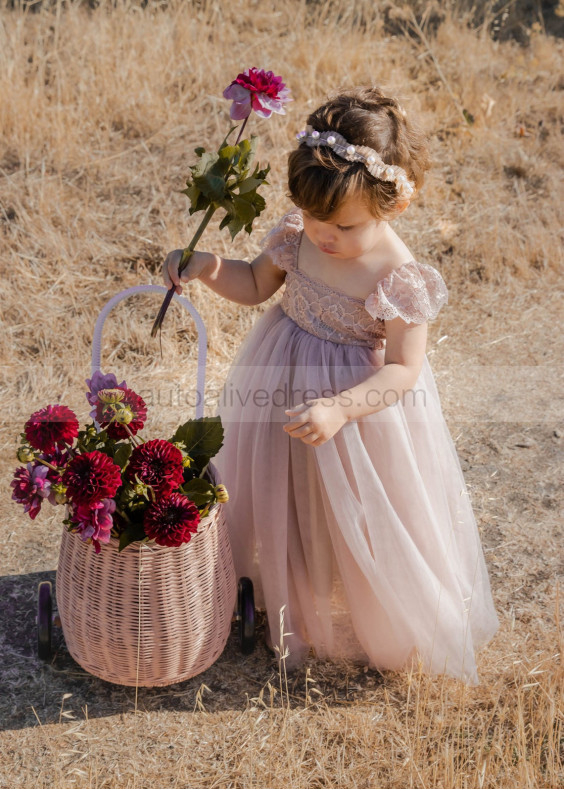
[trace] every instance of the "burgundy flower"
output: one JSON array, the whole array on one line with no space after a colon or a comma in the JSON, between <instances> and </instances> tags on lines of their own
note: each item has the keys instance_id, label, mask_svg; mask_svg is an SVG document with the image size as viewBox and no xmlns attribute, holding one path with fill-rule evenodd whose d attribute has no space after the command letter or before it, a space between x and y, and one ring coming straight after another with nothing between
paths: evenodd
<instances>
[{"instance_id":1,"label":"burgundy flower","mask_svg":"<svg viewBox=\"0 0 564 790\"><path fill-rule=\"evenodd\" d=\"M75 414L66 405L50 405L34 413L25 424L25 435L28 442L36 449L48 453L53 453L57 447L62 448L67 444L72 445L74 439L78 436L79 424Z\"/></svg>"},{"instance_id":2,"label":"burgundy flower","mask_svg":"<svg viewBox=\"0 0 564 790\"><path fill-rule=\"evenodd\" d=\"M79 455L70 461L62 477L62 482L67 488L67 497L76 504L90 504L100 501L105 498L112 498L122 483L120 467L116 464L105 454L97 450Z\"/></svg>"},{"instance_id":3,"label":"burgundy flower","mask_svg":"<svg viewBox=\"0 0 564 790\"><path fill-rule=\"evenodd\" d=\"M201 517L195 504L184 495L176 493L172 494L149 505L145 511L144 520L144 526L145 532L149 538L154 539L157 544L165 546L179 546L190 541L192 536L196 531Z\"/></svg>"},{"instance_id":4,"label":"burgundy flower","mask_svg":"<svg viewBox=\"0 0 564 790\"><path fill-rule=\"evenodd\" d=\"M112 515L116 508L116 504L114 500L106 498L101 501L88 504L80 503L76 506L72 515L73 524L79 534L80 538L84 541L92 540L96 553L100 553L100 543L109 543L111 530L113 525Z\"/></svg>"},{"instance_id":5,"label":"burgundy flower","mask_svg":"<svg viewBox=\"0 0 564 790\"><path fill-rule=\"evenodd\" d=\"M183 467L183 457L181 451L175 446L166 440L157 439L148 441L134 449L131 455L125 473L126 477L134 486L137 481L136 475L144 485L151 485L156 495L167 495L184 482Z\"/></svg>"},{"instance_id":6,"label":"burgundy flower","mask_svg":"<svg viewBox=\"0 0 564 790\"><path fill-rule=\"evenodd\" d=\"M235 120L242 120L248 117L253 109L260 116L267 118L273 113L285 114L284 103L292 101L289 90L282 81L281 77L275 76L272 71L259 70L253 67L239 74L233 82L223 92L224 97L233 101L230 112L230 117Z\"/></svg>"},{"instance_id":7,"label":"burgundy flower","mask_svg":"<svg viewBox=\"0 0 564 790\"><path fill-rule=\"evenodd\" d=\"M51 498L51 480L48 479L49 469L45 465L28 463L26 467L21 467L16 470L14 474L14 478L10 484L13 488L12 499L19 503L24 505L24 512L29 513L31 519L35 519L41 508L42 503L44 498L49 498L52 504L54 504Z\"/></svg>"},{"instance_id":8,"label":"burgundy flower","mask_svg":"<svg viewBox=\"0 0 564 790\"><path fill-rule=\"evenodd\" d=\"M128 417L124 420L131 434L135 435L143 428L147 415L146 405L143 399L132 390L125 387L118 386L111 389L122 390L125 395L119 404L104 403L97 395L96 407L92 416L108 434L111 439L125 439L130 435L124 424L116 420L112 420L116 413L115 408L118 407ZM101 387L99 391L103 391Z\"/></svg>"},{"instance_id":9,"label":"burgundy flower","mask_svg":"<svg viewBox=\"0 0 564 790\"><path fill-rule=\"evenodd\" d=\"M103 389L118 387L122 389L127 389L126 381L122 381L118 386L116 375L112 373L104 375L99 371L95 371L91 379L84 380L90 390L85 394L90 405L94 407L90 414L91 419L96 419L96 408L98 404L98 392Z\"/></svg>"}]
</instances>

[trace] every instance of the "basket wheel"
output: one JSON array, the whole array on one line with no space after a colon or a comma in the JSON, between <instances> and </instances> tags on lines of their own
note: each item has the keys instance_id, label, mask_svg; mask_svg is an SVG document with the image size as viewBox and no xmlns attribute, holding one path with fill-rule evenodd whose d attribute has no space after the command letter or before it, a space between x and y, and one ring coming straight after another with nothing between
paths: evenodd
<instances>
[{"instance_id":1,"label":"basket wheel","mask_svg":"<svg viewBox=\"0 0 564 790\"><path fill-rule=\"evenodd\" d=\"M238 612L240 650L244 654L249 654L253 652L255 645L255 618L254 591L252 581L247 577L240 577L238 584Z\"/></svg>"},{"instance_id":2,"label":"basket wheel","mask_svg":"<svg viewBox=\"0 0 564 790\"><path fill-rule=\"evenodd\" d=\"M53 617L52 584L48 581L44 581L39 583L38 590L37 629L38 645L38 654L40 659L47 660L51 657L51 642Z\"/></svg>"}]
</instances>

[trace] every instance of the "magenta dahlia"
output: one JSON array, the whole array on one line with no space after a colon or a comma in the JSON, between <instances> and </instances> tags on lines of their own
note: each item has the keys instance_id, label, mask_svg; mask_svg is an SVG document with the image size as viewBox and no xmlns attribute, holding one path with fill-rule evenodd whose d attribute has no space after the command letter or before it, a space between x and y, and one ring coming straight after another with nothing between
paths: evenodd
<instances>
[{"instance_id":1,"label":"magenta dahlia","mask_svg":"<svg viewBox=\"0 0 564 790\"><path fill-rule=\"evenodd\" d=\"M87 541L91 538L96 553L100 553L100 543L108 544L110 540L110 536L113 523L112 515L116 508L116 504L114 500L106 498L101 501L88 504L80 503L75 507L72 516L73 525L83 541Z\"/></svg>"},{"instance_id":2,"label":"magenta dahlia","mask_svg":"<svg viewBox=\"0 0 564 790\"><path fill-rule=\"evenodd\" d=\"M192 535L196 533L200 518L200 514L195 504L184 495L176 493L172 493L166 497L156 501L148 506L144 515L144 528L146 535L160 545L167 546L179 546L190 541Z\"/></svg>"},{"instance_id":3,"label":"magenta dahlia","mask_svg":"<svg viewBox=\"0 0 564 790\"><path fill-rule=\"evenodd\" d=\"M78 435L79 424L74 412L64 405L50 405L32 414L25 426L25 435L28 442L36 449L48 453L53 453L57 447L62 448L67 444L71 446L74 440Z\"/></svg>"},{"instance_id":4,"label":"magenta dahlia","mask_svg":"<svg viewBox=\"0 0 564 790\"><path fill-rule=\"evenodd\" d=\"M29 513L31 519L35 519L41 508L42 502L47 497L51 503L55 504L51 490L51 481L48 476L50 471L45 465L28 463L26 467L17 468L14 474L14 478L10 484L13 488L12 499L24 506L24 512Z\"/></svg>"},{"instance_id":5,"label":"magenta dahlia","mask_svg":"<svg viewBox=\"0 0 564 790\"><path fill-rule=\"evenodd\" d=\"M144 485L151 486L157 495L168 495L183 483L183 457L181 451L175 446L166 440L156 439L148 441L133 449L125 474L128 481L135 485L137 477Z\"/></svg>"},{"instance_id":6,"label":"magenta dahlia","mask_svg":"<svg viewBox=\"0 0 564 790\"><path fill-rule=\"evenodd\" d=\"M124 439L129 437L130 433L135 435L143 428L147 415L147 409L144 400L132 390L121 386L110 389L122 391L124 394L119 403L107 403L100 398L100 394L111 388L100 389L98 393L94 419L107 431L109 437L115 439ZM119 413L116 419L116 407Z\"/></svg>"},{"instance_id":7,"label":"magenta dahlia","mask_svg":"<svg viewBox=\"0 0 564 790\"><path fill-rule=\"evenodd\" d=\"M67 488L67 496L74 504L91 504L114 496L121 484L121 471L119 466L105 454L97 450L79 455L70 461L62 477L62 482Z\"/></svg>"},{"instance_id":8,"label":"magenta dahlia","mask_svg":"<svg viewBox=\"0 0 564 790\"><path fill-rule=\"evenodd\" d=\"M292 100L289 90L282 81L281 77L277 76L271 71L266 71L252 67L239 74L236 78L223 92L224 97L233 101L230 112L230 117L234 120L242 120L247 118L253 110L260 116L267 118L273 113L285 114L284 103Z\"/></svg>"}]
</instances>

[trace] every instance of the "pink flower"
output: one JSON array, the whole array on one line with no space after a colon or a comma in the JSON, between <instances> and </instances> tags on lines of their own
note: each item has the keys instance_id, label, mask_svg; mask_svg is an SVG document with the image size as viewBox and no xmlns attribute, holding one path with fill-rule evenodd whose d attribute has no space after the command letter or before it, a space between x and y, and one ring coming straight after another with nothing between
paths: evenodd
<instances>
[{"instance_id":1,"label":"pink flower","mask_svg":"<svg viewBox=\"0 0 564 790\"><path fill-rule=\"evenodd\" d=\"M267 118L273 113L285 114L284 103L292 100L289 90L282 81L281 77L275 76L272 71L259 70L253 67L239 74L236 79L222 92L224 97L233 101L230 111L230 117L234 120L242 120L247 118L253 109L259 116Z\"/></svg>"},{"instance_id":2,"label":"pink flower","mask_svg":"<svg viewBox=\"0 0 564 790\"><path fill-rule=\"evenodd\" d=\"M76 507L72 515L73 526L76 527L80 537L85 542L91 539L96 553L100 553L100 543L109 543L110 539L110 535L113 524L112 514L116 508L116 504L114 500L106 498L100 502L96 502L89 504L80 503Z\"/></svg>"},{"instance_id":3,"label":"pink flower","mask_svg":"<svg viewBox=\"0 0 564 790\"><path fill-rule=\"evenodd\" d=\"M46 453L53 453L58 448L63 448L65 444L72 445L74 439L78 436L79 424L75 414L65 405L49 405L34 413L25 424L25 436L31 446Z\"/></svg>"},{"instance_id":4,"label":"pink flower","mask_svg":"<svg viewBox=\"0 0 564 790\"><path fill-rule=\"evenodd\" d=\"M15 472L14 477L10 484L13 488L12 499L19 503L24 505L24 512L29 513L31 519L35 519L41 508L43 499L47 498L54 504L51 498L51 480L48 479L49 469L47 466L39 464L36 465L29 463L26 468L22 467L18 468Z\"/></svg>"}]
</instances>

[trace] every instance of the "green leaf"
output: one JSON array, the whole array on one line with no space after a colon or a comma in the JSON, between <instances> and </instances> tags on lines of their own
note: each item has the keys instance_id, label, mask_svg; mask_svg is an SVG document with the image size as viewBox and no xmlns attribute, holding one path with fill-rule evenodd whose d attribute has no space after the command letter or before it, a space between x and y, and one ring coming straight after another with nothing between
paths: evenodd
<instances>
[{"instance_id":1,"label":"green leaf","mask_svg":"<svg viewBox=\"0 0 564 790\"><path fill-rule=\"evenodd\" d=\"M189 455L195 460L195 464L201 470L207 461L219 451L223 443L224 430L219 416L205 417L188 421L178 428L172 439L173 442L183 442Z\"/></svg>"},{"instance_id":2,"label":"green leaf","mask_svg":"<svg viewBox=\"0 0 564 790\"><path fill-rule=\"evenodd\" d=\"M256 212L252 200L252 194L244 197L235 195L233 200L234 208L237 218L241 220L245 224L253 221L256 216ZM245 199L245 197L250 197L250 200Z\"/></svg>"},{"instance_id":3,"label":"green leaf","mask_svg":"<svg viewBox=\"0 0 564 790\"><path fill-rule=\"evenodd\" d=\"M186 189L182 190L181 189L181 193L186 195L189 199L192 205L196 205L197 202L200 195L200 191L196 185L192 182L188 181Z\"/></svg>"},{"instance_id":4,"label":"green leaf","mask_svg":"<svg viewBox=\"0 0 564 790\"><path fill-rule=\"evenodd\" d=\"M126 442L117 444L114 448L113 459L115 463L119 465L122 470L123 470L132 452L132 447L130 443Z\"/></svg>"},{"instance_id":5,"label":"green leaf","mask_svg":"<svg viewBox=\"0 0 564 790\"><path fill-rule=\"evenodd\" d=\"M237 235L245 226L245 222L238 217L236 215L235 217L231 217L228 226L230 233L232 242Z\"/></svg>"},{"instance_id":6,"label":"green leaf","mask_svg":"<svg viewBox=\"0 0 564 790\"><path fill-rule=\"evenodd\" d=\"M224 177L209 172L202 176L196 177L194 178L194 182L200 191L212 202L219 202L224 196L226 187Z\"/></svg>"},{"instance_id":7,"label":"green leaf","mask_svg":"<svg viewBox=\"0 0 564 790\"><path fill-rule=\"evenodd\" d=\"M208 197L200 193L196 204L191 206L189 210L189 214L192 215L198 211L203 211L207 210L210 205L212 201L210 201Z\"/></svg>"},{"instance_id":8,"label":"green leaf","mask_svg":"<svg viewBox=\"0 0 564 790\"><path fill-rule=\"evenodd\" d=\"M259 187L264 181L260 179L255 177L248 177L237 184L239 191L240 195L244 194Z\"/></svg>"},{"instance_id":9,"label":"green leaf","mask_svg":"<svg viewBox=\"0 0 564 790\"><path fill-rule=\"evenodd\" d=\"M200 507L215 499L215 495L214 488L209 481L197 477L192 480L187 482L181 486L181 491L198 507Z\"/></svg>"},{"instance_id":10,"label":"green leaf","mask_svg":"<svg viewBox=\"0 0 564 790\"><path fill-rule=\"evenodd\" d=\"M221 160L227 160L230 164L240 157L240 152L238 146L233 146L225 145L220 148L218 153Z\"/></svg>"},{"instance_id":11,"label":"green leaf","mask_svg":"<svg viewBox=\"0 0 564 790\"><path fill-rule=\"evenodd\" d=\"M215 152L203 153L200 160L196 165L191 167L192 175L194 182L196 181L196 177L201 177L207 173L219 159L219 154Z\"/></svg>"},{"instance_id":12,"label":"green leaf","mask_svg":"<svg viewBox=\"0 0 564 790\"><path fill-rule=\"evenodd\" d=\"M147 537L144 530L142 523L136 522L129 525L120 536L119 543L119 547L118 551L120 552L128 545L133 542L138 541L146 540Z\"/></svg>"},{"instance_id":13,"label":"green leaf","mask_svg":"<svg viewBox=\"0 0 564 790\"><path fill-rule=\"evenodd\" d=\"M249 167L255 155L258 142L258 139L256 135L252 135L250 139L245 139L239 142L239 147L241 153L238 165L239 172L242 172L244 169Z\"/></svg>"},{"instance_id":14,"label":"green leaf","mask_svg":"<svg viewBox=\"0 0 564 790\"><path fill-rule=\"evenodd\" d=\"M230 213L227 213L223 218L221 221L219 226L219 230L221 230L226 227L229 223L231 219L231 217Z\"/></svg>"}]
</instances>

